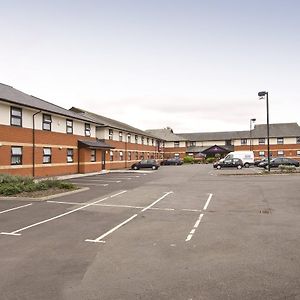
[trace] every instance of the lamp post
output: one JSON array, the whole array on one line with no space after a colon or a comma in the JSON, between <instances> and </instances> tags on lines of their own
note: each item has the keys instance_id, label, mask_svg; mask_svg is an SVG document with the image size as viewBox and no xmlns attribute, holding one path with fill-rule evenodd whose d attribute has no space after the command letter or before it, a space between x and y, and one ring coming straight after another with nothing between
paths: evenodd
<instances>
[{"instance_id":1,"label":"lamp post","mask_svg":"<svg viewBox=\"0 0 300 300\"><path fill-rule=\"evenodd\" d=\"M264 91L260 92L259 91L258 95L260 98L258 99L264 99L265 95L266 97L266 101L267 117L267 145L268 161L268 170L270 173L270 148L269 131L269 105L268 96L268 92Z\"/></svg>"},{"instance_id":2,"label":"lamp post","mask_svg":"<svg viewBox=\"0 0 300 300\"><path fill-rule=\"evenodd\" d=\"M257 119L254 118L250 119L250 132L249 130L250 136L250 152L252 149L252 132L251 134L252 126L252 122L253 124L256 120Z\"/></svg>"}]
</instances>

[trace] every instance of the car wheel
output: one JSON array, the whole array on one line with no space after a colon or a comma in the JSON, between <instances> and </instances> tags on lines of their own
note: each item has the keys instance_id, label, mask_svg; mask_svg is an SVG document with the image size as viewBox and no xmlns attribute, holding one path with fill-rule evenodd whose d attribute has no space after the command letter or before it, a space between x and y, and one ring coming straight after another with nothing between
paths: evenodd
<instances>
[{"instance_id":1,"label":"car wheel","mask_svg":"<svg viewBox=\"0 0 300 300\"><path fill-rule=\"evenodd\" d=\"M152 166L152 169L155 170L158 168L156 166Z\"/></svg>"},{"instance_id":2,"label":"car wheel","mask_svg":"<svg viewBox=\"0 0 300 300\"><path fill-rule=\"evenodd\" d=\"M221 169L221 166L219 165L215 168L220 169Z\"/></svg>"},{"instance_id":3,"label":"car wheel","mask_svg":"<svg viewBox=\"0 0 300 300\"><path fill-rule=\"evenodd\" d=\"M245 168L249 168L250 166L250 164L249 163L245 163L244 166Z\"/></svg>"},{"instance_id":4,"label":"car wheel","mask_svg":"<svg viewBox=\"0 0 300 300\"><path fill-rule=\"evenodd\" d=\"M242 169L242 167L243 166L239 165L238 164L237 169Z\"/></svg>"},{"instance_id":5,"label":"car wheel","mask_svg":"<svg viewBox=\"0 0 300 300\"><path fill-rule=\"evenodd\" d=\"M134 170L138 170L138 167L136 166L133 167Z\"/></svg>"}]
</instances>

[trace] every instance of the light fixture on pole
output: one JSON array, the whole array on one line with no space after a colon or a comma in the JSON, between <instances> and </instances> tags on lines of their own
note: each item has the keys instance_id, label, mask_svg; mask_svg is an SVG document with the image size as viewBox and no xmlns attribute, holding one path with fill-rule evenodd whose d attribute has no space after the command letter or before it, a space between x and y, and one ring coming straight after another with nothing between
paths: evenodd
<instances>
[{"instance_id":1,"label":"light fixture on pole","mask_svg":"<svg viewBox=\"0 0 300 300\"><path fill-rule=\"evenodd\" d=\"M267 144L268 162L268 170L270 173L270 147L269 130L269 105L268 92L264 91L260 92L258 94L260 100L264 99L266 96L266 100L267 116Z\"/></svg>"},{"instance_id":2,"label":"light fixture on pole","mask_svg":"<svg viewBox=\"0 0 300 300\"><path fill-rule=\"evenodd\" d=\"M252 122L253 124L256 120L256 118L252 118L251 120L250 118L250 132L249 130L250 138L250 152L252 149L252 131L251 133L252 127Z\"/></svg>"}]
</instances>

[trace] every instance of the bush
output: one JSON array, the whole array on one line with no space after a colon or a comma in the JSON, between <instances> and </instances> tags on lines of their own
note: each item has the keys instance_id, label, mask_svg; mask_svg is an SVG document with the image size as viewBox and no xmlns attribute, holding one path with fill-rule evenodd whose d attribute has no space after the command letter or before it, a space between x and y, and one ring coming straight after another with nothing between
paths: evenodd
<instances>
[{"instance_id":1,"label":"bush","mask_svg":"<svg viewBox=\"0 0 300 300\"><path fill-rule=\"evenodd\" d=\"M12 183L5 183L0 185L0 194L1 194L5 196L9 196L17 194L22 192L23 190L23 188L21 184L19 183L16 184Z\"/></svg>"},{"instance_id":2,"label":"bush","mask_svg":"<svg viewBox=\"0 0 300 300\"><path fill-rule=\"evenodd\" d=\"M284 165L280 165L279 168L280 171L284 173L291 173L296 171L296 167L294 166Z\"/></svg>"},{"instance_id":3,"label":"bush","mask_svg":"<svg viewBox=\"0 0 300 300\"><path fill-rule=\"evenodd\" d=\"M194 158L190 156L186 156L183 158L183 161L184 163L188 163L193 164L195 160L194 159Z\"/></svg>"},{"instance_id":4,"label":"bush","mask_svg":"<svg viewBox=\"0 0 300 300\"><path fill-rule=\"evenodd\" d=\"M60 188L63 189L70 189L70 190L75 188L74 184L67 182L60 182Z\"/></svg>"},{"instance_id":5,"label":"bush","mask_svg":"<svg viewBox=\"0 0 300 300\"><path fill-rule=\"evenodd\" d=\"M215 162L216 159L213 157L209 157L207 158L206 159L206 163L211 163Z\"/></svg>"}]
</instances>

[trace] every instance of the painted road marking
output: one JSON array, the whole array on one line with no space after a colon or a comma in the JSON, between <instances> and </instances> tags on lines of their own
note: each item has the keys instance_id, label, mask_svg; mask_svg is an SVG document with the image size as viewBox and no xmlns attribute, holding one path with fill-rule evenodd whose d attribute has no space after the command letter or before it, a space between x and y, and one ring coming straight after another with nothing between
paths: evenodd
<instances>
[{"instance_id":1,"label":"painted road marking","mask_svg":"<svg viewBox=\"0 0 300 300\"><path fill-rule=\"evenodd\" d=\"M1 214L15 210L26 207L33 205L32 204L31 202L30 204L28 204L16 207L2 211L0 211L0 215Z\"/></svg>"},{"instance_id":2,"label":"painted road marking","mask_svg":"<svg viewBox=\"0 0 300 300\"><path fill-rule=\"evenodd\" d=\"M100 184L96 183L82 182L75 182L77 183L72 182L73 184L82 185L98 186L107 186L110 184Z\"/></svg>"},{"instance_id":3,"label":"painted road marking","mask_svg":"<svg viewBox=\"0 0 300 300\"><path fill-rule=\"evenodd\" d=\"M186 241L187 242L191 240L202 219L204 215L204 213L201 213L198 218L192 229L186 238L185 242ZM206 210L210 202L213 195L214 194L210 193L208 198L203 208L203 210Z\"/></svg>"},{"instance_id":4,"label":"painted road marking","mask_svg":"<svg viewBox=\"0 0 300 300\"><path fill-rule=\"evenodd\" d=\"M124 221L108 231L102 235L95 239L86 239L85 241L89 242L100 243L104 243L106 242L102 240L103 238L109 235L121 227L128 223L132 220L138 216L138 214L134 214L134 215ZM170 194L174 193L171 191L166 193L163 196L153 202L148 206L142 209L139 213L144 212L149 209L154 205L163 199Z\"/></svg>"},{"instance_id":5,"label":"painted road marking","mask_svg":"<svg viewBox=\"0 0 300 300\"><path fill-rule=\"evenodd\" d=\"M88 181L97 182L104 182L115 183L119 183L122 181L118 180L114 180L116 181L112 180L96 179L86 179L88 180L82 179L78 179L80 180L72 180L73 183L75 183L79 181L88 182Z\"/></svg>"},{"instance_id":6,"label":"painted road marking","mask_svg":"<svg viewBox=\"0 0 300 300\"><path fill-rule=\"evenodd\" d=\"M127 192L126 190L116 194L109 196L111 197L106 197L90 203L87 203L87 204L80 207L67 212L56 216L39 222L35 223L12 232L1 232L0 234L6 234L15 235L17 234L22 235L18 233L21 232L27 229L43 224L51 221L65 216L75 212L81 210L85 208L104 201L110 198L112 198Z\"/></svg>"}]
</instances>

